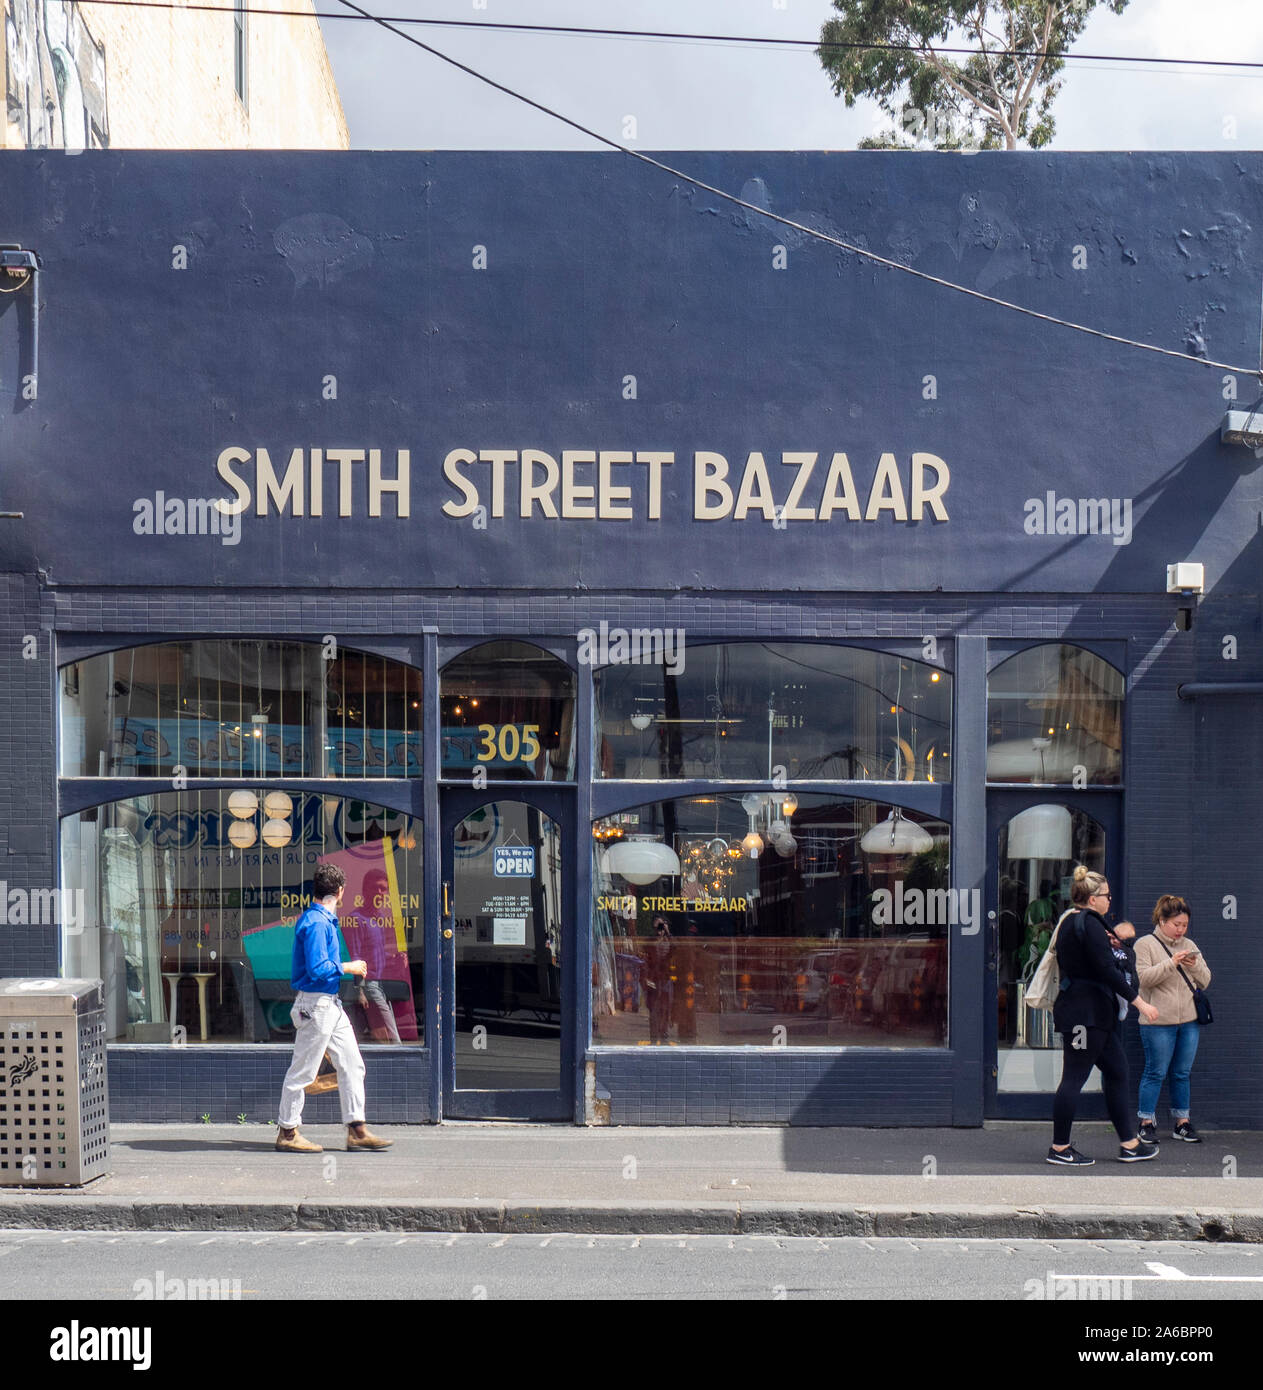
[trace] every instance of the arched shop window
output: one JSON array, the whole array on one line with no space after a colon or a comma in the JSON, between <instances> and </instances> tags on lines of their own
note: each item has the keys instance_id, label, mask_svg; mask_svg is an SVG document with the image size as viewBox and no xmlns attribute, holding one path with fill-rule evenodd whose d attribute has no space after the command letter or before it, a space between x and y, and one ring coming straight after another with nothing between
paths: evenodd
<instances>
[{"instance_id":1,"label":"arched shop window","mask_svg":"<svg viewBox=\"0 0 1263 1390\"><path fill-rule=\"evenodd\" d=\"M490 779L568 781L574 778L575 673L555 656L533 645L515 641L488 642L452 660L440 674L443 775L464 777L482 767Z\"/></svg>"},{"instance_id":2,"label":"arched shop window","mask_svg":"<svg viewBox=\"0 0 1263 1390\"><path fill-rule=\"evenodd\" d=\"M168 792L110 802L62 819L64 975L104 979L108 1039L117 1042L279 1042L292 1039L290 976L295 921L310 901L312 875L318 863L336 863L348 877L339 919L346 959L364 958L370 968L363 986L346 977L343 1002L363 1042L423 1042L422 834L419 820L368 802L312 793L278 791L265 785L234 790Z\"/></svg>"},{"instance_id":3,"label":"arched shop window","mask_svg":"<svg viewBox=\"0 0 1263 1390\"><path fill-rule=\"evenodd\" d=\"M612 664L596 671L597 737L596 764L604 778L770 779L781 766L789 779L928 781L950 781L952 676L924 662L871 650L818 644L749 642L699 646L691 644L656 664Z\"/></svg>"},{"instance_id":4,"label":"arched shop window","mask_svg":"<svg viewBox=\"0 0 1263 1390\"><path fill-rule=\"evenodd\" d=\"M593 827L593 1041L599 1045L942 1046L946 1041L948 932L955 921L976 926L975 896L949 893L949 829L942 821L880 803L815 794L738 793L654 802L598 820Z\"/></svg>"},{"instance_id":5,"label":"arched shop window","mask_svg":"<svg viewBox=\"0 0 1263 1390\"><path fill-rule=\"evenodd\" d=\"M1116 785L1122 778L1122 720L1125 682L1121 673L1101 657L1069 644L1048 644L1023 651L996 666L988 680L988 746L986 776L993 783Z\"/></svg>"},{"instance_id":6,"label":"arched shop window","mask_svg":"<svg viewBox=\"0 0 1263 1390\"><path fill-rule=\"evenodd\" d=\"M419 670L385 658L338 647L333 654L319 644L249 639L164 642L98 655L60 669L62 776L172 777L180 767L188 777L413 777L421 775L422 685Z\"/></svg>"}]
</instances>

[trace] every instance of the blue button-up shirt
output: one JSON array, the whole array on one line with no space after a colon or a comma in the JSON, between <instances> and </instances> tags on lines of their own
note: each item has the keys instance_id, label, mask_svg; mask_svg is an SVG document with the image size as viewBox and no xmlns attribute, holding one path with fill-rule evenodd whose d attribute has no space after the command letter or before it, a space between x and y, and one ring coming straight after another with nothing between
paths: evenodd
<instances>
[{"instance_id":1,"label":"blue button-up shirt","mask_svg":"<svg viewBox=\"0 0 1263 1390\"><path fill-rule=\"evenodd\" d=\"M292 958L291 983L294 990L337 995L342 978L341 956L336 914L319 903L312 903L301 916L296 926Z\"/></svg>"}]
</instances>

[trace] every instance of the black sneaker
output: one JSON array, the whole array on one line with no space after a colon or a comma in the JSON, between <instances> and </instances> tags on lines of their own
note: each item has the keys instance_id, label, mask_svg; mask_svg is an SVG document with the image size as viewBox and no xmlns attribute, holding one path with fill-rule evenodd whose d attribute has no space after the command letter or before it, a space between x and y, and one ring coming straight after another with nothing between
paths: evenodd
<instances>
[{"instance_id":1,"label":"black sneaker","mask_svg":"<svg viewBox=\"0 0 1263 1390\"><path fill-rule=\"evenodd\" d=\"M1185 1120L1175 1125L1172 1135L1177 1139L1192 1143L1199 1143L1203 1142L1202 1138L1196 1131L1189 1121Z\"/></svg>"},{"instance_id":2,"label":"black sneaker","mask_svg":"<svg viewBox=\"0 0 1263 1390\"><path fill-rule=\"evenodd\" d=\"M1155 1121L1144 1121L1139 1124L1138 1136L1142 1143L1157 1145L1160 1141Z\"/></svg>"},{"instance_id":3,"label":"black sneaker","mask_svg":"<svg viewBox=\"0 0 1263 1390\"><path fill-rule=\"evenodd\" d=\"M1160 1152L1157 1145L1140 1140L1134 1148L1128 1148L1120 1145L1118 1157L1121 1162L1138 1162L1156 1158Z\"/></svg>"},{"instance_id":4,"label":"black sneaker","mask_svg":"<svg viewBox=\"0 0 1263 1390\"><path fill-rule=\"evenodd\" d=\"M1070 1166L1093 1166L1095 1159L1084 1155L1071 1146L1061 1152L1050 1146L1046 1161L1049 1163Z\"/></svg>"}]
</instances>

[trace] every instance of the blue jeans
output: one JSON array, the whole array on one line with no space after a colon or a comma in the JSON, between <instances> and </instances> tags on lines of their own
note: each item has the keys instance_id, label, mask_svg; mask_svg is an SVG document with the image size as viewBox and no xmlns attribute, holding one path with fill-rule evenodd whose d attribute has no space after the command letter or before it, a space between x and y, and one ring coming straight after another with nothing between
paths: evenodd
<instances>
[{"instance_id":1,"label":"blue jeans","mask_svg":"<svg viewBox=\"0 0 1263 1390\"><path fill-rule=\"evenodd\" d=\"M1190 1118L1190 1074L1200 1038L1200 1025L1194 1021L1176 1025L1142 1025L1140 1031L1145 1057L1145 1065L1139 1088L1138 1113L1142 1119L1154 1119L1158 1099L1162 1084L1170 1071L1169 1099L1172 1117L1178 1122Z\"/></svg>"}]
</instances>

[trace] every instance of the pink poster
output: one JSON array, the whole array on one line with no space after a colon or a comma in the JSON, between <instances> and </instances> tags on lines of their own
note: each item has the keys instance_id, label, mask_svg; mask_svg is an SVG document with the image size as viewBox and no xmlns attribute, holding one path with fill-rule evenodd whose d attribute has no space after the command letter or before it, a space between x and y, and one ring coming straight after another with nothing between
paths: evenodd
<instances>
[{"instance_id":1,"label":"pink poster","mask_svg":"<svg viewBox=\"0 0 1263 1390\"><path fill-rule=\"evenodd\" d=\"M348 1006L363 1011L371 1038L378 1042L416 1041L418 1035L407 950L406 921L402 908L392 839L373 840L321 857L321 862L337 865L346 875L347 881L338 921L352 959L363 959L368 967L358 1006Z\"/></svg>"}]
</instances>

